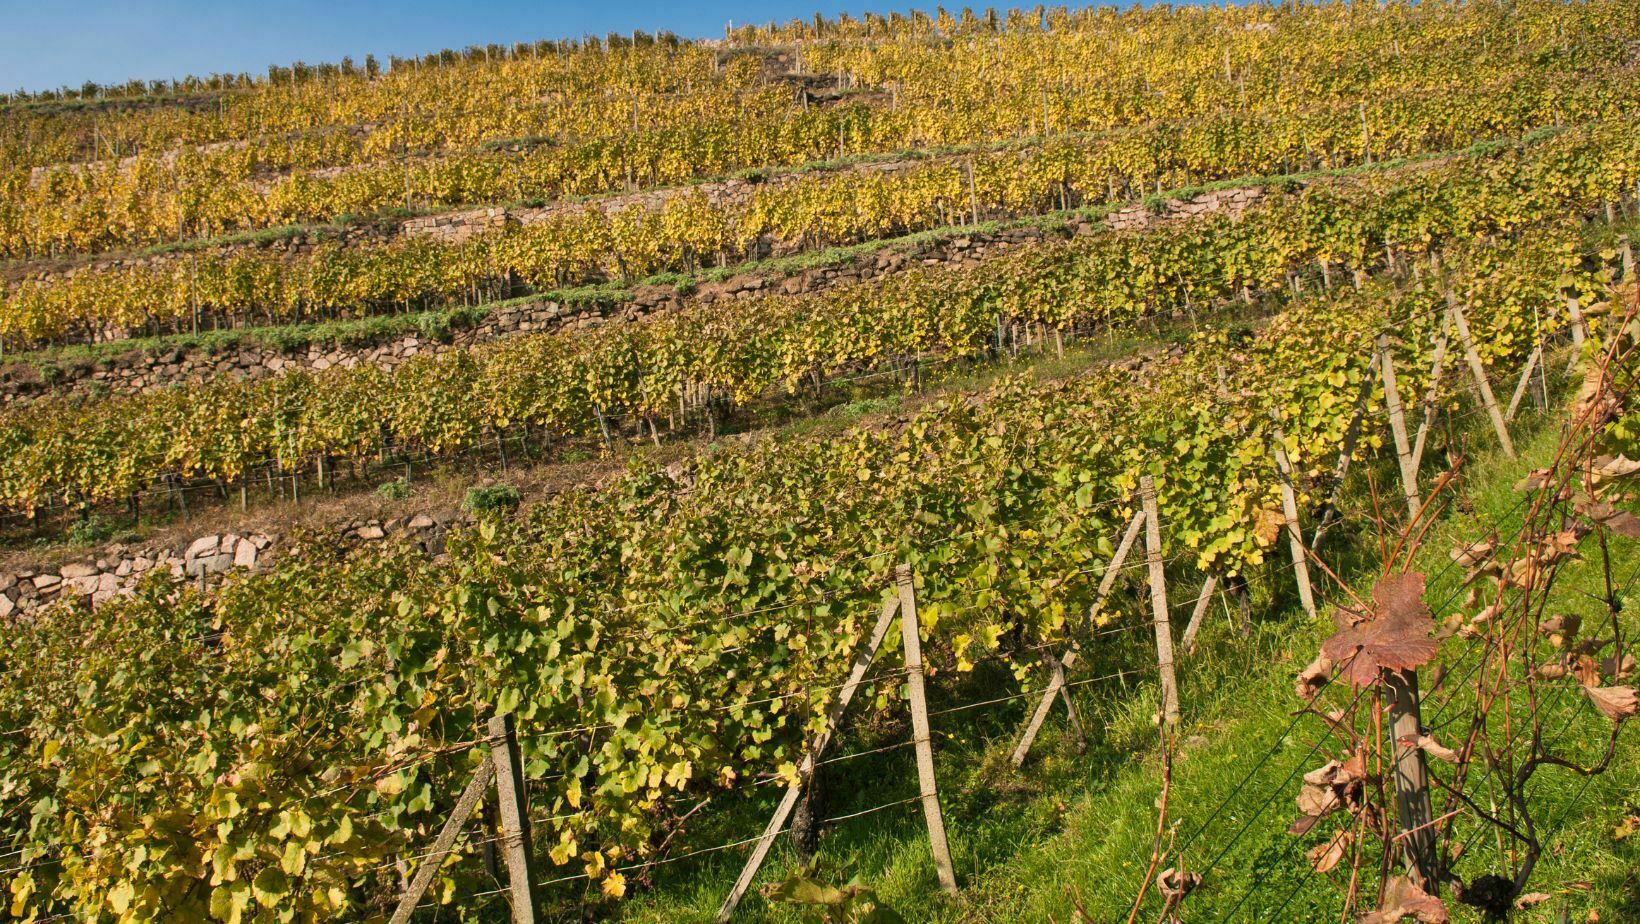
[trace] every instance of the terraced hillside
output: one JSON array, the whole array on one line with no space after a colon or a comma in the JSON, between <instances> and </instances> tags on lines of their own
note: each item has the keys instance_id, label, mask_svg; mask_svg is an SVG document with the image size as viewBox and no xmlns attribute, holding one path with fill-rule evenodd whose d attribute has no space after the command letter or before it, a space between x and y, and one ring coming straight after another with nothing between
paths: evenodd
<instances>
[{"instance_id":1,"label":"terraced hillside","mask_svg":"<svg viewBox=\"0 0 1640 924\"><path fill-rule=\"evenodd\" d=\"M1619 791L1632 756L1631 619L1636 336L1633 245L1640 195L1634 1L917 13L745 28L707 42L648 35L471 49L361 68L332 66L0 105L0 563L0 920L490 920L714 917L747 853L778 870L739 907L744 918L1012 920L1216 915L1221 919L1453 919L1563 906L1616 919L1639 906L1632 876L1568 885L1622 864L1623 837L1584 841L1530 823L1541 799L1591 829L1622 829L1638 807L1543 789L1551 769L1575 770ZM1411 826L1386 788L1408 747L1375 727L1379 676L1341 655L1305 670L1356 699L1315 702L1237 785L1192 770L1237 761L1204 736L1236 723L1262 741L1329 614L1346 630L1405 620L1373 587L1443 555L1434 536L1474 548L1467 594L1411 621L1427 683L1462 715L1412 738L1451 814ZM1344 748L1293 828L1264 810L1297 784L1257 777L1303 719ZM1553 749L1536 685L1557 682L1591 751ZM1041 766L1007 757L1037 700L1083 718L1045 732ZM862 840L850 819L917 803L927 822ZM1476 507L1525 474L1531 510ZM1098 868L1069 870L1108 825ZM1112 816L1106 786L1145 793ZM1241 632L1201 627L1218 606Z\"/></svg>"}]
</instances>

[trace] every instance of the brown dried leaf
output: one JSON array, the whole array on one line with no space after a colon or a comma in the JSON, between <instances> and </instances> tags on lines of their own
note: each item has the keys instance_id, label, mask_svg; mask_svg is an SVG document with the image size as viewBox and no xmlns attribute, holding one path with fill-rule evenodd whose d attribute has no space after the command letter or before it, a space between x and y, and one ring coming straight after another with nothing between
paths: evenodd
<instances>
[{"instance_id":1,"label":"brown dried leaf","mask_svg":"<svg viewBox=\"0 0 1640 924\"><path fill-rule=\"evenodd\" d=\"M1318 816L1303 815L1298 818L1289 826L1288 835L1301 836L1306 834L1315 827L1320 820Z\"/></svg>"},{"instance_id":2,"label":"brown dried leaf","mask_svg":"<svg viewBox=\"0 0 1640 924\"><path fill-rule=\"evenodd\" d=\"M1360 790L1365 779L1364 760L1358 753L1346 761L1330 760L1322 766L1304 775L1300 792L1296 798L1298 810L1304 815L1318 818L1357 803Z\"/></svg>"},{"instance_id":3,"label":"brown dried leaf","mask_svg":"<svg viewBox=\"0 0 1640 924\"><path fill-rule=\"evenodd\" d=\"M1581 495L1574 503L1575 509L1589 520L1625 537L1640 539L1640 518L1626 511L1619 510L1609 503L1601 501L1596 501Z\"/></svg>"},{"instance_id":4,"label":"brown dried leaf","mask_svg":"<svg viewBox=\"0 0 1640 924\"><path fill-rule=\"evenodd\" d=\"M1640 461L1631 460L1622 455L1614 457L1601 457L1595 460L1592 472L1598 479L1613 479L1629 477L1640 474Z\"/></svg>"},{"instance_id":5,"label":"brown dried leaf","mask_svg":"<svg viewBox=\"0 0 1640 924\"><path fill-rule=\"evenodd\" d=\"M1598 666L1601 674L1614 680L1621 680L1633 673L1636 667L1636 659L1633 654L1624 652L1620 662L1616 654L1611 655L1602 660Z\"/></svg>"},{"instance_id":6,"label":"brown dried leaf","mask_svg":"<svg viewBox=\"0 0 1640 924\"><path fill-rule=\"evenodd\" d=\"M1547 680L1563 679L1569 673L1564 661L1555 661L1543 664L1536 669L1536 673L1539 678Z\"/></svg>"},{"instance_id":7,"label":"brown dried leaf","mask_svg":"<svg viewBox=\"0 0 1640 924\"><path fill-rule=\"evenodd\" d=\"M1259 512L1253 527L1253 532L1258 541L1264 545L1274 544L1280 535L1281 529L1286 523L1285 515L1280 511L1272 509L1264 509Z\"/></svg>"},{"instance_id":8,"label":"brown dried leaf","mask_svg":"<svg viewBox=\"0 0 1640 924\"><path fill-rule=\"evenodd\" d=\"M1527 587L1530 579L1543 573L1540 557L1536 552L1530 552L1524 556L1506 563L1502 565L1498 577L1500 589L1507 587Z\"/></svg>"},{"instance_id":9,"label":"brown dried leaf","mask_svg":"<svg viewBox=\"0 0 1640 924\"><path fill-rule=\"evenodd\" d=\"M1547 635L1561 635L1569 638L1577 635L1581 627L1581 617L1575 614L1566 614L1553 616L1542 621L1539 626L1540 633Z\"/></svg>"},{"instance_id":10,"label":"brown dried leaf","mask_svg":"<svg viewBox=\"0 0 1640 924\"><path fill-rule=\"evenodd\" d=\"M1409 917L1425 924L1447 924L1449 917L1447 910L1440 900L1429 895L1405 876L1394 876L1386 883L1384 904L1381 908L1360 918L1360 924L1396 924Z\"/></svg>"},{"instance_id":11,"label":"brown dried leaf","mask_svg":"<svg viewBox=\"0 0 1640 924\"><path fill-rule=\"evenodd\" d=\"M1438 643L1457 634L1467 638L1478 634L1472 626L1466 624L1461 613L1453 613L1448 615L1438 627L1433 637Z\"/></svg>"},{"instance_id":12,"label":"brown dried leaf","mask_svg":"<svg viewBox=\"0 0 1640 924\"><path fill-rule=\"evenodd\" d=\"M1514 903L1516 908L1520 910L1527 910L1535 906L1551 899L1552 896L1547 893L1537 892L1531 892L1519 896Z\"/></svg>"},{"instance_id":13,"label":"brown dried leaf","mask_svg":"<svg viewBox=\"0 0 1640 924\"><path fill-rule=\"evenodd\" d=\"M1637 701L1635 690L1631 687L1596 687L1586 686L1583 691L1601 712L1614 721L1619 721L1635 715L1640 708L1640 701Z\"/></svg>"},{"instance_id":14,"label":"brown dried leaf","mask_svg":"<svg viewBox=\"0 0 1640 924\"><path fill-rule=\"evenodd\" d=\"M1584 637L1569 646L1569 651L1574 654L1592 656L1596 655L1612 642L1597 637Z\"/></svg>"},{"instance_id":15,"label":"brown dried leaf","mask_svg":"<svg viewBox=\"0 0 1640 924\"><path fill-rule=\"evenodd\" d=\"M1334 664L1323 653L1299 672L1295 684L1295 696L1306 701L1313 701L1330 680Z\"/></svg>"},{"instance_id":16,"label":"brown dried leaf","mask_svg":"<svg viewBox=\"0 0 1640 924\"><path fill-rule=\"evenodd\" d=\"M1452 560L1467 569L1476 570L1482 569L1492 562L1493 556L1498 544L1497 538L1494 536L1455 548L1450 554Z\"/></svg>"},{"instance_id":17,"label":"brown dried leaf","mask_svg":"<svg viewBox=\"0 0 1640 924\"><path fill-rule=\"evenodd\" d=\"M1176 905L1201 883L1202 877L1199 873L1177 870L1171 867L1161 871L1156 878L1157 888L1169 905Z\"/></svg>"},{"instance_id":18,"label":"brown dried leaf","mask_svg":"<svg viewBox=\"0 0 1640 924\"><path fill-rule=\"evenodd\" d=\"M1433 737L1425 735L1415 737L1409 736L1397 740L1404 747L1421 749L1434 758L1450 763L1459 763L1460 756L1457 752L1440 744Z\"/></svg>"},{"instance_id":19,"label":"brown dried leaf","mask_svg":"<svg viewBox=\"0 0 1640 924\"><path fill-rule=\"evenodd\" d=\"M1601 680L1598 667L1593 658L1585 654L1577 657L1571 671L1582 686L1591 687L1599 685Z\"/></svg>"},{"instance_id":20,"label":"brown dried leaf","mask_svg":"<svg viewBox=\"0 0 1640 924\"><path fill-rule=\"evenodd\" d=\"M1309 783L1307 779L1296 798L1297 808L1308 817L1317 818L1341 809L1344 805L1336 790L1329 786Z\"/></svg>"},{"instance_id":21,"label":"brown dried leaf","mask_svg":"<svg viewBox=\"0 0 1640 924\"><path fill-rule=\"evenodd\" d=\"M1417 571L1381 579L1374 588L1375 614L1373 619L1357 627L1342 629L1323 643L1322 654L1340 663L1349 660L1341 676L1362 687L1377 683L1380 669L1411 670L1435 658L1439 644L1430 636L1435 627L1429 608L1423 601L1424 575Z\"/></svg>"},{"instance_id":22,"label":"brown dried leaf","mask_svg":"<svg viewBox=\"0 0 1640 924\"><path fill-rule=\"evenodd\" d=\"M1307 851L1306 856L1316 873L1325 873L1333 869L1344 859L1355 837L1351 828L1345 827L1336 832L1331 839Z\"/></svg>"},{"instance_id":23,"label":"brown dried leaf","mask_svg":"<svg viewBox=\"0 0 1640 924\"><path fill-rule=\"evenodd\" d=\"M1523 479L1514 485L1514 491L1530 491L1541 490L1549 484L1550 473L1549 469L1539 469L1531 472Z\"/></svg>"},{"instance_id":24,"label":"brown dried leaf","mask_svg":"<svg viewBox=\"0 0 1640 924\"><path fill-rule=\"evenodd\" d=\"M1607 380L1604 364L1591 363L1571 405L1570 418L1583 426L1596 430L1614 416L1618 405Z\"/></svg>"},{"instance_id":25,"label":"brown dried leaf","mask_svg":"<svg viewBox=\"0 0 1640 924\"><path fill-rule=\"evenodd\" d=\"M1588 531L1584 528L1574 528L1561 531L1545 539L1541 545L1538 558L1541 565L1545 567L1563 560L1571 560L1579 557L1578 545L1581 539Z\"/></svg>"},{"instance_id":26,"label":"brown dried leaf","mask_svg":"<svg viewBox=\"0 0 1640 924\"><path fill-rule=\"evenodd\" d=\"M1476 627L1490 623L1505 611L1506 605L1501 596L1499 599L1481 609L1470 619L1469 624Z\"/></svg>"}]
</instances>

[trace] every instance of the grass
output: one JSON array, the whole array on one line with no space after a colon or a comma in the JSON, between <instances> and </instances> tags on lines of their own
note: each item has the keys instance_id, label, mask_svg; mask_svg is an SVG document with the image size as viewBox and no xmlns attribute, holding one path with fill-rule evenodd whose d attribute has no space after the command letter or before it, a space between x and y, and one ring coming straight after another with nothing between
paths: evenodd
<instances>
[{"instance_id":1,"label":"grass","mask_svg":"<svg viewBox=\"0 0 1640 924\"><path fill-rule=\"evenodd\" d=\"M1075 753L1056 710L1024 771L1016 774L1006 761L1029 700L1018 700L935 720L936 762L945 817L962 892L951 898L938 891L919 811L913 803L830 826L819 847L825 875L839 884L855 874L908 921L1075 921L1078 902L1095 922L1126 920L1150 855L1160 788L1153 683L1117 679L1081 687L1076 696L1091 738L1086 754ZM1289 571L1276 559L1253 585L1256 628L1241 640L1216 616L1203 632L1201 649L1180 662L1184 716L1170 799L1171 841L1188 869L1207 872L1207 880L1186 904L1186 920L1338 921L1340 893L1324 876L1310 875L1302 854L1322 835L1288 836L1299 775L1324 762L1312 752L1320 725L1312 718L1294 725L1292 677L1331 629L1327 619L1307 620L1296 609ZM1544 829L1554 832L1529 888L1555 896L1517 920L1551 921L1565 909L1569 920L1640 921L1640 836L1619 839L1615 826L1640 809L1640 742L1629 728L1610 772L1588 781L1550 767L1535 778L1532 799ZM1417 565L1432 577L1428 599L1437 603L1458 593L1458 569L1448 569L1447 550L1499 523L1506 535L1521 519L1513 483L1552 455L1558 422L1547 414L1515 428L1521 459L1512 462L1487 452L1490 430L1467 430L1469 508L1442 521L1420 552ZM617 914L623 921L710 921L745 857L743 849L713 853L657 870L655 888L634 896ZM916 795L916 782L908 749L837 764L825 783L824 816L845 815ZM1546 697L1545 728L1584 761L1609 725L1569 688ZM717 806L688 837L689 846L728 843L761 829L776 793ZM1557 581L1555 610L1604 619L1598 556L1568 566ZM1379 569L1369 540L1338 529L1326 555L1363 594ZM932 709L1012 694L1014 679L980 671L953 687L948 679L934 683ZM1464 879L1505 868L1492 832L1463 817L1457 830L1472 841L1455 868ZM1125 633L1072 676L1093 677L1154 658L1141 633ZM893 717L850 730L833 753L861 752L907 740L905 721ZM1437 690L1426 695L1425 723L1450 740L1469 713L1465 696ZM758 881L773 882L797 869L799 861L782 837ZM797 921L794 912L768 906L755 891L742 906L742 920ZM1637 571L1636 542L1612 540L1620 585ZM1456 678L1473 663L1473 647L1454 638L1442 652ZM1192 597L1197 586L1182 576L1170 579L1173 601ZM1451 902L1454 921L1478 921L1474 910ZM1159 910L1153 891L1140 920L1154 920ZM1627 595L1631 615L1640 599L1631 583Z\"/></svg>"}]
</instances>

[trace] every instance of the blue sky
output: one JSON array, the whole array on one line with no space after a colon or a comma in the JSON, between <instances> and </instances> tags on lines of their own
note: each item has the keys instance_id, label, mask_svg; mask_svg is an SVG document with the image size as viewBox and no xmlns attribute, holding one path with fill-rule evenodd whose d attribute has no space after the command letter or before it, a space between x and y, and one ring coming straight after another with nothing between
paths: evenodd
<instances>
[{"instance_id":1,"label":"blue sky","mask_svg":"<svg viewBox=\"0 0 1640 924\"><path fill-rule=\"evenodd\" d=\"M688 37L721 35L725 22L758 22L824 13L932 9L935 3L886 2L838 5L837 0L712 0L688 3L623 0L574 3L460 0L152 0L143 3L107 0L0 0L0 91L76 86L88 79L103 83L221 72L262 72L273 63L334 61L346 54L361 62L366 53L407 56L448 47L643 30L669 30Z\"/></svg>"}]
</instances>

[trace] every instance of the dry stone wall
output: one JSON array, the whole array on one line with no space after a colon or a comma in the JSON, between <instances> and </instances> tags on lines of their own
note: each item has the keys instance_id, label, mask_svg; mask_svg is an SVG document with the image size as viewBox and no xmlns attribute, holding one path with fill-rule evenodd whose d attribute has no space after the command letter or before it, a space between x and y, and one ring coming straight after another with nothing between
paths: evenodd
<instances>
[{"instance_id":1,"label":"dry stone wall","mask_svg":"<svg viewBox=\"0 0 1640 924\"><path fill-rule=\"evenodd\" d=\"M275 533L251 531L206 535L181 544L164 546L111 545L95 555L54 565L35 565L0 572L0 618L25 616L57 602L78 600L94 606L118 596L130 594L141 580L154 572L184 579L236 570L263 570L275 559L282 537ZM404 517L357 519L341 523L333 533L345 543L381 542L391 538L404 538L432 556L442 554L448 529L465 520L457 511L422 513Z\"/></svg>"},{"instance_id":2,"label":"dry stone wall","mask_svg":"<svg viewBox=\"0 0 1640 924\"><path fill-rule=\"evenodd\" d=\"M988 234L979 232L861 254L848 262L813 268L788 276L752 272L705 284L686 297L672 286L636 286L627 300L604 304L525 300L495 306L475 327L456 331L443 341L410 331L368 344L316 343L290 352L253 341L223 352L174 349L154 355L137 351L100 360L62 364L50 382L34 366L18 363L0 367L0 406L21 404L52 391L66 390L87 393L141 393L177 384L264 377L286 371L372 364L391 369L415 357L444 352L515 335L590 328L613 322L623 323L690 304L708 304L745 298L770 290L788 294L810 293L891 273L911 264L968 268L1002 251L1069 234L1091 234L1101 229L1135 231L1218 212L1238 215L1265 195L1259 186L1212 191L1188 200L1169 200L1160 211L1140 204L1110 213L1102 220L1078 219L1060 228L1019 227ZM469 223L429 224L427 233L458 235L494 218L495 210L478 210Z\"/></svg>"}]
</instances>

